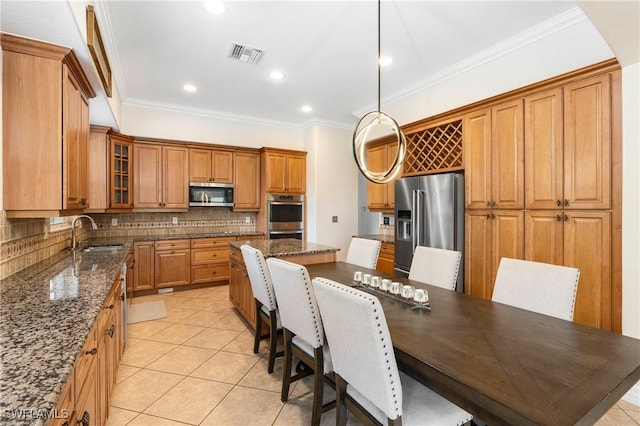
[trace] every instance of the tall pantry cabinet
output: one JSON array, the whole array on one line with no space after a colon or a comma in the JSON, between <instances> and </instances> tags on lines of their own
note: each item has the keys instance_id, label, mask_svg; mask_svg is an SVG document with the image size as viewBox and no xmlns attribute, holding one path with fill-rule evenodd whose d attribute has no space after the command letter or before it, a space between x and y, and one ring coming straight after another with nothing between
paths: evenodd
<instances>
[{"instance_id":1,"label":"tall pantry cabinet","mask_svg":"<svg viewBox=\"0 0 640 426\"><path fill-rule=\"evenodd\" d=\"M609 68L603 72L571 75L568 79L520 93L519 97L482 110L469 113L464 118L466 194L466 293L485 298L491 298L498 265L502 256L576 267L581 270L573 321L603 329L620 331L619 316L614 310L616 293L612 285L616 272L612 265L615 248L615 229L619 229L619 199L612 192L614 177L613 169L617 152L613 142L616 135L616 110L619 99L620 68ZM500 120L496 121L497 111L507 111L509 105L518 107Z\"/></svg>"},{"instance_id":2,"label":"tall pantry cabinet","mask_svg":"<svg viewBox=\"0 0 640 426\"><path fill-rule=\"evenodd\" d=\"M3 190L3 205L8 217L47 217L78 213L90 207L88 179L89 109L88 99L96 96L71 49L7 34L0 34L3 53L3 177L5 184Z\"/></svg>"}]
</instances>

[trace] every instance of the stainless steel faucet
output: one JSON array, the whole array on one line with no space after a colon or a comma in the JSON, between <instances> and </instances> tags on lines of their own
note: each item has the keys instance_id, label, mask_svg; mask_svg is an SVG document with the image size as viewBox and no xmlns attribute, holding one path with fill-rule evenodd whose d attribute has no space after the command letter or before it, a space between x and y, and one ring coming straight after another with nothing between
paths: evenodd
<instances>
[{"instance_id":1,"label":"stainless steel faucet","mask_svg":"<svg viewBox=\"0 0 640 426\"><path fill-rule=\"evenodd\" d=\"M97 226L95 222L90 216L86 215L79 215L74 218L72 222L71 228L72 232L72 247L71 245L72 250L76 250L78 247L77 248L76 235L76 223L79 219L84 218L90 219L92 230L97 230Z\"/></svg>"}]
</instances>

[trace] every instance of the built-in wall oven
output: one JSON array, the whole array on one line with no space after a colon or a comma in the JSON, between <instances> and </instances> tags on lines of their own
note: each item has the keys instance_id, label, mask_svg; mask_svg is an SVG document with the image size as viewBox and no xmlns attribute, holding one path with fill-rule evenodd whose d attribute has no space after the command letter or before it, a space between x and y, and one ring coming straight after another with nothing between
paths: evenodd
<instances>
[{"instance_id":1,"label":"built-in wall oven","mask_svg":"<svg viewBox=\"0 0 640 426\"><path fill-rule=\"evenodd\" d=\"M267 239L295 238L300 240L304 239L304 195L300 194L279 194L271 193L267 195L267 220L268 224L267 235Z\"/></svg>"}]
</instances>

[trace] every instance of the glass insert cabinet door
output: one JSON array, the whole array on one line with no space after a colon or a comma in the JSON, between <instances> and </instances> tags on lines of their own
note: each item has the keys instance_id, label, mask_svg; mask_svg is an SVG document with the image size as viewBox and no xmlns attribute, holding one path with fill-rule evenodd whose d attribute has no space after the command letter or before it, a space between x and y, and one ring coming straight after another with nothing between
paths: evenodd
<instances>
[{"instance_id":1,"label":"glass insert cabinet door","mask_svg":"<svg viewBox=\"0 0 640 426\"><path fill-rule=\"evenodd\" d=\"M132 152L132 141L118 135L112 134L110 137L110 156L111 160L110 169L110 200L109 204L110 208L132 208L132 199L130 187L131 182Z\"/></svg>"}]
</instances>

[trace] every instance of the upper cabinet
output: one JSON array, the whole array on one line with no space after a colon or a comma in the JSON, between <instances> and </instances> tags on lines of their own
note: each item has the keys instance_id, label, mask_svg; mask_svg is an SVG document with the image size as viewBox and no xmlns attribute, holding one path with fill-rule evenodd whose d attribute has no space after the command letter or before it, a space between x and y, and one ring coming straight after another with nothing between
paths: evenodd
<instances>
[{"instance_id":1,"label":"upper cabinet","mask_svg":"<svg viewBox=\"0 0 640 426\"><path fill-rule=\"evenodd\" d=\"M262 162L264 169L265 192L270 193L304 193L306 190L306 153L297 151L278 150L268 148L262 150Z\"/></svg>"},{"instance_id":2,"label":"upper cabinet","mask_svg":"<svg viewBox=\"0 0 640 426\"><path fill-rule=\"evenodd\" d=\"M236 151L234 155L234 211L256 211L260 209L261 196L260 195L260 154L257 152L252 152Z\"/></svg>"},{"instance_id":3,"label":"upper cabinet","mask_svg":"<svg viewBox=\"0 0 640 426\"><path fill-rule=\"evenodd\" d=\"M133 205L133 193L132 189L133 185L133 138L123 135L115 133L109 133L110 151L109 157L110 161L110 196L109 207L112 209L130 209Z\"/></svg>"},{"instance_id":4,"label":"upper cabinet","mask_svg":"<svg viewBox=\"0 0 640 426\"><path fill-rule=\"evenodd\" d=\"M188 148L174 145L169 145L134 143L133 157L134 171L134 208L157 209L188 209L188 196L189 159Z\"/></svg>"},{"instance_id":5,"label":"upper cabinet","mask_svg":"<svg viewBox=\"0 0 640 426\"><path fill-rule=\"evenodd\" d=\"M103 212L109 207L109 193L108 188L109 170L108 166L109 162L109 136L110 128L102 126L91 126L89 140L89 198L91 201L91 205L90 209L85 209L85 212Z\"/></svg>"},{"instance_id":6,"label":"upper cabinet","mask_svg":"<svg viewBox=\"0 0 640 426\"><path fill-rule=\"evenodd\" d=\"M464 143L466 204L467 208L497 208L501 209L524 208L524 174L523 113L522 100L515 100L487 109L470 113L463 118L464 134Z\"/></svg>"},{"instance_id":7,"label":"upper cabinet","mask_svg":"<svg viewBox=\"0 0 640 426\"><path fill-rule=\"evenodd\" d=\"M67 48L2 33L1 40L3 53L3 207L8 217L47 217L80 213L84 209L90 207L88 191L89 99L95 95L73 52Z\"/></svg>"},{"instance_id":8,"label":"upper cabinet","mask_svg":"<svg viewBox=\"0 0 640 426\"><path fill-rule=\"evenodd\" d=\"M379 184L367 181L367 204L369 209L374 210L383 211L387 210L392 211L395 206L395 180L385 184ZM395 142L369 147L366 152L368 169L374 172L382 172L389 169L395 158L397 151L398 144Z\"/></svg>"},{"instance_id":9,"label":"upper cabinet","mask_svg":"<svg viewBox=\"0 0 640 426\"><path fill-rule=\"evenodd\" d=\"M189 149L189 181L194 182L205 182L228 183L233 183L234 174L233 173L233 151L214 150L195 148Z\"/></svg>"}]
</instances>

